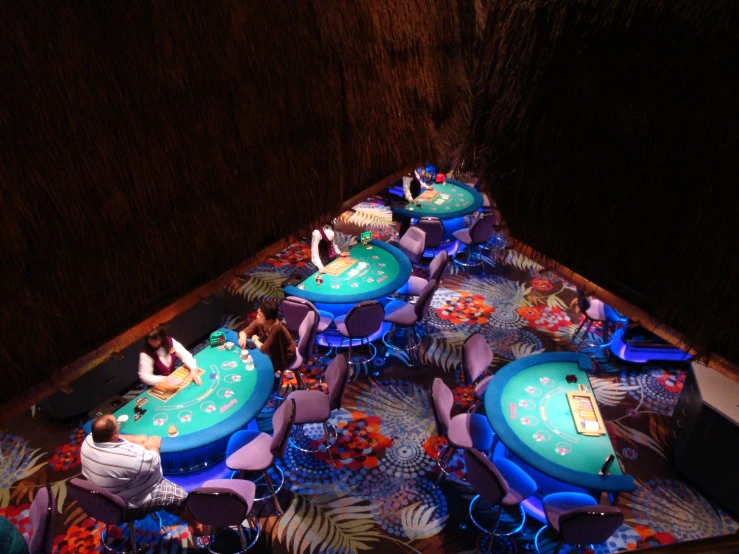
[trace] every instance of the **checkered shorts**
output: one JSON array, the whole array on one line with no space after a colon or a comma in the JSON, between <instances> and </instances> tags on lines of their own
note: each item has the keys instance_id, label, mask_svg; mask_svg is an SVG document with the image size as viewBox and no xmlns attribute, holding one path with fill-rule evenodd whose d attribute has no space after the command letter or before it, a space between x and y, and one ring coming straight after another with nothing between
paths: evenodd
<instances>
[{"instance_id":1,"label":"checkered shorts","mask_svg":"<svg viewBox=\"0 0 739 554\"><path fill-rule=\"evenodd\" d=\"M163 478L157 486L152 491L152 498L142 505L129 511L129 515L133 516L136 519L140 519L146 515L160 510L164 510L175 515L179 515L184 508L188 493L183 488L168 480Z\"/></svg>"}]
</instances>

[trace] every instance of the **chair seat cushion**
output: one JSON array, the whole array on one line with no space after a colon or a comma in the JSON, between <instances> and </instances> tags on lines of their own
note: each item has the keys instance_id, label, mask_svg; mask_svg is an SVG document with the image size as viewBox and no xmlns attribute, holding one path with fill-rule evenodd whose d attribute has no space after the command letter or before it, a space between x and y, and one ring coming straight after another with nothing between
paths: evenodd
<instances>
[{"instance_id":1,"label":"chair seat cushion","mask_svg":"<svg viewBox=\"0 0 739 554\"><path fill-rule=\"evenodd\" d=\"M553 493L545 496L542 502L548 524L558 532L561 529L559 524L561 515L571 510L598 505L594 498L588 494L571 492L563 492L559 493Z\"/></svg>"},{"instance_id":2,"label":"chair seat cushion","mask_svg":"<svg viewBox=\"0 0 739 554\"><path fill-rule=\"evenodd\" d=\"M300 368L303 364L303 358L296 348L295 353L296 358L293 363L286 367L285 369L290 370L296 370Z\"/></svg>"},{"instance_id":3,"label":"chair seat cushion","mask_svg":"<svg viewBox=\"0 0 739 554\"><path fill-rule=\"evenodd\" d=\"M216 479L207 481L203 485L204 488L214 488L223 490L227 490L240 497L248 506L247 513L251 511L254 500L256 489L256 487L254 483L250 481L241 479Z\"/></svg>"},{"instance_id":4,"label":"chair seat cushion","mask_svg":"<svg viewBox=\"0 0 739 554\"><path fill-rule=\"evenodd\" d=\"M318 334L322 333L330 326L334 319L333 314L322 310L318 310L319 318L319 323L317 329Z\"/></svg>"},{"instance_id":5,"label":"chair seat cushion","mask_svg":"<svg viewBox=\"0 0 739 554\"><path fill-rule=\"evenodd\" d=\"M606 305L601 301L597 299L593 298L589 298L590 306L586 312L586 316L591 319L597 321L606 321Z\"/></svg>"},{"instance_id":6,"label":"chair seat cushion","mask_svg":"<svg viewBox=\"0 0 739 554\"><path fill-rule=\"evenodd\" d=\"M514 463L505 458L499 458L494 461L496 467L508 484L509 488L509 492L503 499L501 503L506 506L511 506L517 504L533 495L537 489L537 485L531 476L530 476Z\"/></svg>"},{"instance_id":7,"label":"chair seat cushion","mask_svg":"<svg viewBox=\"0 0 739 554\"><path fill-rule=\"evenodd\" d=\"M484 397L487 387L491 380L493 376L489 375L480 381L475 385L474 393L477 399L484 400Z\"/></svg>"},{"instance_id":8,"label":"chair seat cushion","mask_svg":"<svg viewBox=\"0 0 739 554\"><path fill-rule=\"evenodd\" d=\"M461 229L454 232L453 235L455 238L466 245L470 245L472 242L469 231L469 227L464 229Z\"/></svg>"},{"instance_id":9,"label":"chair seat cushion","mask_svg":"<svg viewBox=\"0 0 739 554\"><path fill-rule=\"evenodd\" d=\"M244 446L226 458L226 465L230 470L249 471L262 471L268 468L272 465L274 458L270 452L270 448L272 441L272 436L266 433L261 433Z\"/></svg>"},{"instance_id":10,"label":"chair seat cushion","mask_svg":"<svg viewBox=\"0 0 739 554\"><path fill-rule=\"evenodd\" d=\"M294 399L296 408L295 413L294 424L319 423L327 421L330 416L330 409L328 395L321 391L309 390L299 390L291 392L286 399Z\"/></svg>"},{"instance_id":11,"label":"chair seat cushion","mask_svg":"<svg viewBox=\"0 0 739 554\"><path fill-rule=\"evenodd\" d=\"M385 316L384 321L406 326L413 325L417 320L415 309L416 309L415 305L405 302L395 300L397 301L392 301L385 306Z\"/></svg>"},{"instance_id":12,"label":"chair seat cushion","mask_svg":"<svg viewBox=\"0 0 739 554\"><path fill-rule=\"evenodd\" d=\"M226 455L227 458L241 448L250 442L260 434L260 431L246 430L240 430L231 435L227 446Z\"/></svg>"},{"instance_id":13,"label":"chair seat cushion","mask_svg":"<svg viewBox=\"0 0 739 554\"><path fill-rule=\"evenodd\" d=\"M412 275L407 282L398 292L401 294L412 296L419 296L428 283L426 279L416 276Z\"/></svg>"},{"instance_id":14,"label":"chair seat cushion","mask_svg":"<svg viewBox=\"0 0 739 554\"><path fill-rule=\"evenodd\" d=\"M447 433L447 437L451 445L457 448L467 449L472 448L483 451L488 451L492 447L493 435L492 429L486 417L480 414L471 414L467 413L458 415L452 418Z\"/></svg>"}]
</instances>

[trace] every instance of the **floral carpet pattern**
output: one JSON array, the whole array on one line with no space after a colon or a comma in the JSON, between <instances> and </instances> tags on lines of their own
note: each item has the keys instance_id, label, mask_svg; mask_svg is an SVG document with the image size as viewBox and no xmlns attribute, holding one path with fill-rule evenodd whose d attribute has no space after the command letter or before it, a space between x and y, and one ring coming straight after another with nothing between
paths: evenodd
<instances>
[{"instance_id":1,"label":"floral carpet pattern","mask_svg":"<svg viewBox=\"0 0 739 554\"><path fill-rule=\"evenodd\" d=\"M281 463L287 484L279 496L285 513L277 518L270 502L254 506L264 530L254 551L294 554L384 552L388 553L480 552L489 540L465 519L473 492L459 480L445 480L437 487L438 468L434 459L446 443L436 436L428 394L433 379L440 376L453 390L456 413L466 411L475 400L472 387L466 383L460 366L462 342L472 333L481 332L495 353L491 372L512 360L541 352L574 349L571 339L581 319L576 306L575 288L564 279L511 249L495 260L485 258L485 273L478 269L467 275L451 264L433 300L427 326L414 360L389 352L378 342L378 358L370 365L356 368L341 410L333 412L331 422L338 433L331 460L325 450L312 454L289 448ZM625 525L605 544L595 546L595 553L609 553L735 532L739 523L676 473L667 436L668 422L686 377L687 365L652 364L644 368L594 356L597 367L590 378L614 447L624 467L639 485L634 493L622 495L617 506L625 512ZM55 499L56 521L53 529L55 552L101 552L100 528L67 494L67 482L80 474L79 448L84 437L81 419L71 422L56 422L42 412L31 411L15 419L0 435L0 513L28 537L33 533L28 511L38 488L49 483ZM312 272L308 242L296 242L228 285L228 293L243 300L246 310L227 319L232 328L253 318L257 303L267 297L282 298L281 282L299 267ZM342 248L354 243L359 232L369 229L377 240L390 240L398 235L387 201L373 197L340 215L334 222ZM171 534L154 542L151 552L196 552L189 528L172 516L162 513ZM521 536L495 540L493 552L526 552L541 524L529 518ZM464 458L455 453L448 469L453 476L464 477ZM539 541L543 552L552 552L557 541L545 531ZM312 362L303 369L308 381L317 386L317 366ZM594 327L586 340L597 343L602 331ZM259 420L269 422L269 404ZM156 535L153 525L147 532Z\"/></svg>"}]
</instances>

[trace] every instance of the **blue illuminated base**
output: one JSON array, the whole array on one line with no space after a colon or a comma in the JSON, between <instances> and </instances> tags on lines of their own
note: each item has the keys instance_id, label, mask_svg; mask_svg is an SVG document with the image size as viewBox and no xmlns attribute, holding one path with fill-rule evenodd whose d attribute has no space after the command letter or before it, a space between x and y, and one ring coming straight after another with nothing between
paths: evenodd
<instances>
[{"instance_id":1,"label":"blue illuminated base","mask_svg":"<svg viewBox=\"0 0 739 554\"><path fill-rule=\"evenodd\" d=\"M610 346L611 352L620 359L628 362L637 363L645 363L651 361L687 361L691 359L691 356L682 350L674 347L642 346L636 346L627 344L623 339L624 329L623 326L614 332Z\"/></svg>"},{"instance_id":2,"label":"blue illuminated base","mask_svg":"<svg viewBox=\"0 0 739 554\"><path fill-rule=\"evenodd\" d=\"M317 336L316 343L321 346L325 347L334 348L341 346L341 348L349 348L350 340L342 335L334 328L329 328L323 333ZM392 328L390 323L384 322L379 331L369 336L369 342L371 343L380 339ZM351 344L353 348L358 347L362 344L366 345L367 340L353 339L352 340Z\"/></svg>"}]
</instances>

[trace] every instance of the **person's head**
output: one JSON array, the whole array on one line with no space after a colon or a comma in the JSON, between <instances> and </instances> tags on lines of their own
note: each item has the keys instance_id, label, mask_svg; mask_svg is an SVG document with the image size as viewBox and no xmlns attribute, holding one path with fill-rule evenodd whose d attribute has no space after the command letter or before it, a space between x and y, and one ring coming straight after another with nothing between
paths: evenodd
<instances>
[{"instance_id":1,"label":"person's head","mask_svg":"<svg viewBox=\"0 0 739 554\"><path fill-rule=\"evenodd\" d=\"M148 345L151 349L156 350L161 346L167 342L167 337L165 329L162 327L158 327L146 335L145 346Z\"/></svg>"},{"instance_id":2,"label":"person's head","mask_svg":"<svg viewBox=\"0 0 739 554\"><path fill-rule=\"evenodd\" d=\"M267 299L261 303L257 312L257 319L261 319L267 321L273 321L277 319L278 315L278 304L276 300L272 299Z\"/></svg>"},{"instance_id":3,"label":"person's head","mask_svg":"<svg viewBox=\"0 0 739 554\"><path fill-rule=\"evenodd\" d=\"M118 423L114 416L110 414L108 414L97 417L92 424L92 435L93 441L98 443L105 442L114 442L118 439L119 430Z\"/></svg>"}]
</instances>

